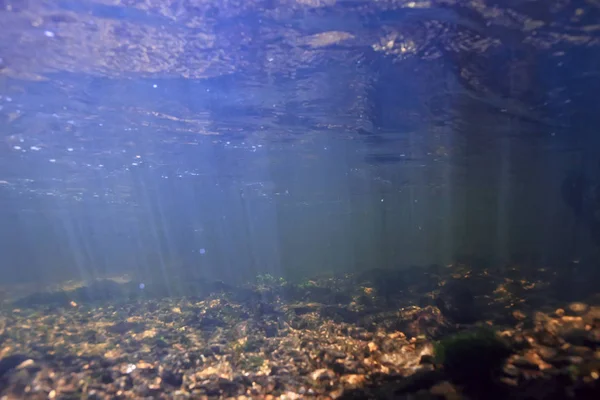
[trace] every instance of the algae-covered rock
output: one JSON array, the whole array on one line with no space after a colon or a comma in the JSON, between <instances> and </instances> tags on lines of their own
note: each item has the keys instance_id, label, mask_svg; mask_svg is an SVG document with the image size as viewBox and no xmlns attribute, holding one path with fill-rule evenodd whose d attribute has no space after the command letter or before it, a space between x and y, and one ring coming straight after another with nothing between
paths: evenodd
<instances>
[{"instance_id":1,"label":"algae-covered rock","mask_svg":"<svg viewBox=\"0 0 600 400\"><path fill-rule=\"evenodd\" d=\"M481 380L489 381L495 371L499 370L507 357L511 354L510 346L491 329L480 328L473 331L459 333L439 341L434 348L436 361L443 366L447 374L451 379L464 383Z\"/></svg>"}]
</instances>

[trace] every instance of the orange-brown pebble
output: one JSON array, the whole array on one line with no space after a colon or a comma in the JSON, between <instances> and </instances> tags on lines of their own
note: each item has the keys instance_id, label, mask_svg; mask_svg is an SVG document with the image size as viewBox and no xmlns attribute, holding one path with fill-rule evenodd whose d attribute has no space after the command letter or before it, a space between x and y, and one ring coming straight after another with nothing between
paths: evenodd
<instances>
[{"instance_id":1,"label":"orange-brown pebble","mask_svg":"<svg viewBox=\"0 0 600 400\"><path fill-rule=\"evenodd\" d=\"M523 312L519 310L516 310L512 312L512 315L516 320L521 321L525 320L526 319L526 315Z\"/></svg>"}]
</instances>

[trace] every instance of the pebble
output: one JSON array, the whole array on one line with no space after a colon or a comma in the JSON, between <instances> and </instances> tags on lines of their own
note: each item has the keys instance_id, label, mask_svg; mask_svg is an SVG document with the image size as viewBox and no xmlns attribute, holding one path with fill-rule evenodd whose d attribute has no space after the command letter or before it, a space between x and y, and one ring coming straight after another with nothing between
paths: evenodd
<instances>
[{"instance_id":1,"label":"pebble","mask_svg":"<svg viewBox=\"0 0 600 400\"><path fill-rule=\"evenodd\" d=\"M510 377L515 378L519 376L519 368L512 364L506 364L503 369L503 373L507 376Z\"/></svg>"},{"instance_id":2,"label":"pebble","mask_svg":"<svg viewBox=\"0 0 600 400\"><path fill-rule=\"evenodd\" d=\"M538 370L540 369L538 365L530 360L522 356L517 356L512 360L512 364L517 367L525 369L534 370Z\"/></svg>"},{"instance_id":3,"label":"pebble","mask_svg":"<svg viewBox=\"0 0 600 400\"><path fill-rule=\"evenodd\" d=\"M568 309L574 314L577 315L581 315L588 311L589 306L587 304L579 302L573 302L568 305Z\"/></svg>"},{"instance_id":4,"label":"pebble","mask_svg":"<svg viewBox=\"0 0 600 400\"><path fill-rule=\"evenodd\" d=\"M430 388L429 393L434 396L444 398L448 400L460 399L461 397L455 387L451 383L447 381L443 381L434 385Z\"/></svg>"},{"instance_id":5,"label":"pebble","mask_svg":"<svg viewBox=\"0 0 600 400\"><path fill-rule=\"evenodd\" d=\"M342 382L347 385L356 387L359 386L363 385L365 381L366 380L364 375L352 374L348 375L342 376Z\"/></svg>"},{"instance_id":6,"label":"pebble","mask_svg":"<svg viewBox=\"0 0 600 400\"><path fill-rule=\"evenodd\" d=\"M516 310L512 312L512 316L518 321L522 321L526 319L526 315L521 311L520 310Z\"/></svg>"},{"instance_id":7,"label":"pebble","mask_svg":"<svg viewBox=\"0 0 600 400\"><path fill-rule=\"evenodd\" d=\"M548 347L544 346L540 346L536 349L538 353L545 361L547 361L553 359L557 356L558 352L555 348Z\"/></svg>"},{"instance_id":8,"label":"pebble","mask_svg":"<svg viewBox=\"0 0 600 400\"><path fill-rule=\"evenodd\" d=\"M311 378L316 381L321 381L334 379L335 378L335 374L332 370L326 369L318 369L312 372L311 374Z\"/></svg>"},{"instance_id":9,"label":"pebble","mask_svg":"<svg viewBox=\"0 0 600 400\"><path fill-rule=\"evenodd\" d=\"M368 346L369 351L372 353L377 351L378 350L378 346L373 342L369 342L367 346Z\"/></svg>"}]
</instances>

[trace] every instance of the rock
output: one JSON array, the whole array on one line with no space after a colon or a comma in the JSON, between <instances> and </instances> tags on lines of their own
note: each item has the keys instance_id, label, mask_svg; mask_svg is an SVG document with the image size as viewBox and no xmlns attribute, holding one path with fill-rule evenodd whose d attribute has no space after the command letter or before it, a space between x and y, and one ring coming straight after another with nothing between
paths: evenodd
<instances>
[{"instance_id":1,"label":"rock","mask_svg":"<svg viewBox=\"0 0 600 400\"><path fill-rule=\"evenodd\" d=\"M554 348L543 346L539 346L536 350L538 353L542 358L544 360L548 362L553 359L558 355L558 351Z\"/></svg>"},{"instance_id":2,"label":"rock","mask_svg":"<svg viewBox=\"0 0 600 400\"><path fill-rule=\"evenodd\" d=\"M341 381L346 385L350 386L351 387L356 387L364 385L366 379L364 375L354 374L350 374L342 377Z\"/></svg>"},{"instance_id":3,"label":"rock","mask_svg":"<svg viewBox=\"0 0 600 400\"><path fill-rule=\"evenodd\" d=\"M444 376L443 373L437 370L422 370L424 371L419 371L414 374L407 377L399 382L397 387L394 393L398 395L405 393L411 393L430 388L442 380Z\"/></svg>"},{"instance_id":4,"label":"rock","mask_svg":"<svg viewBox=\"0 0 600 400\"><path fill-rule=\"evenodd\" d=\"M590 307L586 304L581 302L574 302L569 304L567 308L570 312L571 314L576 315L581 315L587 312L589 308Z\"/></svg>"},{"instance_id":5,"label":"rock","mask_svg":"<svg viewBox=\"0 0 600 400\"><path fill-rule=\"evenodd\" d=\"M145 328L145 324L138 322L134 322L120 321L107 328L107 331L111 333L116 334L122 335L128 332L133 332L138 333L142 332Z\"/></svg>"},{"instance_id":6,"label":"rock","mask_svg":"<svg viewBox=\"0 0 600 400\"><path fill-rule=\"evenodd\" d=\"M347 357L346 353L340 351L334 350L327 350L326 353L326 355L330 358L334 360L343 359Z\"/></svg>"},{"instance_id":7,"label":"rock","mask_svg":"<svg viewBox=\"0 0 600 400\"><path fill-rule=\"evenodd\" d=\"M526 319L526 315L521 311L520 310L516 310L512 312L512 314L513 318L518 321L522 321Z\"/></svg>"},{"instance_id":8,"label":"rock","mask_svg":"<svg viewBox=\"0 0 600 400\"><path fill-rule=\"evenodd\" d=\"M475 300L475 296L472 290L469 279L452 281L443 286L440 291L440 295L435 299L435 303L444 316L458 323L472 323L481 317L481 312Z\"/></svg>"},{"instance_id":9,"label":"rock","mask_svg":"<svg viewBox=\"0 0 600 400\"><path fill-rule=\"evenodd\" d=\"M516 356L516 357L512 359L512 364L516 367L524 369L533 370L538 370L540 369L538 365L525 357L521 356Z\"/></svg>"},{"instance_id":10,"label":"rock","mask_svg":"<svg viewBox=\"0 0 600 400\"><path fill-rule=\"evenodd\" d=\"M419 364L435 364L435 360L434 356L429 354L424 354L426 355L422 355L420 359Z\"/></svg>"},{"instance_id":11,"label":"rock","mask_svg":"<svg viewBox=\"0 0 600 400\"><path fill-rule=\"evenodd\" d=\"M548 369L553 367L544 361L539 354L532 350L526 352L523 356L516 356L512 359L512 363L517 366L523 369L534 370L543 370Z\"/></svg>"},{"instance_id":12,"label":"rock","mask_svg":"<svg viewBox=\"0 0 600 400\"><path fill-rule=\"evenodd\" d=\"M502 372L507 376L513 378L517 378L519 375L519 368L518 368L514 365L509 363L505 365Z\"/></svg>"},{"instance_id":13,"label":"rock","mask_svg":"<svg viewBox=\"0 0 600 400\"><path fill-rule=\"evenodd\" d=\"M14 354L0 359L0 378L9 371L18 367L23 363L31 359L27 356L22 354Z\"/></svg>"},{"instance_id":14,"label":"rock","mask_svg":"<svg viewBox=\"0 0 600 400\"><path fill-rule=\"evenodd\" d=\"M436 384L430 388L429 393L437 398L442 398L448 400L458 400L462 398L455 387L451 383L447 381L443 381Z\"/></svg>"},{"instance_id":15,"label":"rock","mask_svg":"<svg viewBox=\"0 0 600 400\"><path fill-rule=\"evenodd\" d=\"M574 329L569 329L562 333L562 337L565 341L575 346L590 346L592 347L596 345L595 340L590 334L590 332L584 329L576 328Z\"/></svg>"},{"instance_id":16,"label":"rock","mask_svg":"<svg viewBox=\"0 0 600 400\"><path fill-rule=\"evenodd\" d=\"M331 380L335 378L335 374L332 370L328 369L317 369L310 374L311 378L316 381L320 381Z\"/></svg>"},{"instance_id":17,"label":"rock","mask_svg":"<svg viewBox=\"0 0 600 400\"><path fill-rule=\"evenodd\" d=\"M161 374L161 378L163 382L167 384L175 387L179 387L182 385L183 381L183 375L179 373L177 373L167 369L164 369Z\"/></svg>"},{"instance_id":18,"label":"rock","mask_svg":"<svg viewBox=\"0 0 600 400\"><path fill-rule=\"evenodd\" d=\"M351 338L363 341L371 341L373 338L373 333L372 333L361 327L349 327L348 329L348 333L347 333Z\"/></svg>"}]
</instances>

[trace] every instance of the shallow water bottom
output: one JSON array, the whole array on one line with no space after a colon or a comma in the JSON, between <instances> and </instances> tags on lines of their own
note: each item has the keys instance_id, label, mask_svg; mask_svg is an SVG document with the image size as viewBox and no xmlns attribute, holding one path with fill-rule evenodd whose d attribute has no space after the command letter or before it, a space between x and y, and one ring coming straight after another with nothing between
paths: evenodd
<instances>
[{"instance_id":1,"label":"shallow water bottom","mask_svg":"<svg viewBox=\"0 0 600 400\"><path fill-rule=\"evenodd\" d=\"M414 268L400 271L375 270L367 273L317 278L294 284L269 276L261 276L252 284L236 287L222 283L190 282L187 294L177 297L165 296L165 287L149 285L142 293L127 281L97 281L86 286L76 285L53 292L33 293L5 306L0 315L0 398L78 398L336 398L528 398L598 398L600 391L600 295L578 289L568 298L565 283L573 271L544 271L532 268L507 268L502 271L474 270L462 264L445 267ZM479 333L493 331L494 343ZM507 351L492 351L497 344Z\"/></svg>"}]
</instances>

